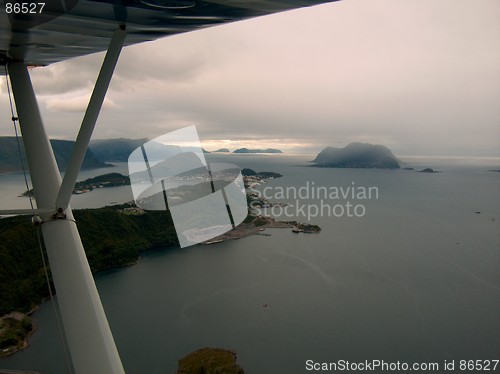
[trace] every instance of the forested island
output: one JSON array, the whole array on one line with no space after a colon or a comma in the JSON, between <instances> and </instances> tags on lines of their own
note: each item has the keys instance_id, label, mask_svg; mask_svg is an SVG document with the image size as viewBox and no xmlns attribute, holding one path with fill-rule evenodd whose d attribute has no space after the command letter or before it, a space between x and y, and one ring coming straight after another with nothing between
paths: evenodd
<instances>
[{"instance_id":1,"label":"forested island","mask_svg":"<svg viewBox=\"0 0 500 374\"><path fill-rule=\"evenodd\" d=\"M107 188L121 186L130 185L130 178L126 176L119 173L109 173L87 179L83 181L76 182L73 190L73 194L80 194L89 192L99 188ZM23 192L23 196L31 195L34 196L34 189L29 189L31 190Z\"/></svg>"},{"instance_id":2,"label":"forested island","mask_svg":"<svg viewBox=\"0 0 500 374\"><path fill-rule=\"evenodd\" d=\"M0 317L0 357L12 354L27 346L26 338L34 332L35 328L33 323L30 317L23 313L17 312L13 312Z\"/></svg>"},{"instance_id":3,"label":"forested island","mask_svg":"<svg viewBox=\"0 0 500 374\"><path fill-rule=\"evenodd\" d=\"M261 172L257 172L252 169L246 168L245 168L241 170L241 174L245 177L253 177L261 180L266 179L270 179L279 178L283 176L283 175L278 173L272 172L263 171Z\"/></svg>"},{"instance_id":4,"label":"forested island","mask_svg":"<svg viewBox=\"0 0 500 374\"><path fill-rule=\"evenodd\" d=\"M203 348L191 353L179 360L179 366L176 374L244 374L244 371L236 362L237 357L235 352L229 350L217 348Z\"/></svg>"}]
</instances>

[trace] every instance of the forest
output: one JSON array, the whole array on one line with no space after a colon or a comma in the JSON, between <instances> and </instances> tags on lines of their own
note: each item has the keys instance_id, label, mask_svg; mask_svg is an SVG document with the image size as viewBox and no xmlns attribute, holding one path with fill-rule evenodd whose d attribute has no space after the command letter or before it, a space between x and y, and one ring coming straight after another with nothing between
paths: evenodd
<instances>
[{"instance_id":1,"label":"forest","mask_svg":"<svg viewBox=\"0 0 500 374\"><path fill-rule=\"evenodd\" d=\"M96 209L74 210L74 215L92 272L133 264L137 261L141 252L151 248L177 245L178 241L172 219L168 211L148 211L143 214L125 214L123 210L130 206L124 205ZM17 216L0 219L0 316L13 311L28 312L38 305L41 301L49 296L37 234L29 216Z\"/></svg>"}]
</instances>

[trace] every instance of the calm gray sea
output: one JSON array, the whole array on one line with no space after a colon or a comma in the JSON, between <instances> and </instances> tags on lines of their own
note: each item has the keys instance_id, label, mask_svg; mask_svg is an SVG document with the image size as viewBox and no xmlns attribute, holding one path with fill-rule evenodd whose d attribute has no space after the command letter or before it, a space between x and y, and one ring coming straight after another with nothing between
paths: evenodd
<instances>
[{"instance_id":1,"label":"calm gray sea","mask_svg":"<svg viewBox=\"0 0 500 374\"><path fill-rule=\"evenodd\" d=\"M500 167L499 161L406 159L414 168L433 167L442 172L431 174L400 170L323 169L304 166L308 157L244 155L210 156L216 160L227 161L259 171L275 171L285 175L259 187L274 191L279 187L323 186L328 187L378 187L378 199L356 200L366 208L364 217L314 217L310 222L322 226L321 234L294 234L288 229L265 230L272 236L255 236L208 246L157 249L145 253L138 265L96 274L97 284L127 373L146 374L175 373L178 359L191 351L207 346L231 349L237 352L239 363L248 374L307 374L306 361L322 362L380 360L405 363L439 363L440 373L444 372L444 362L455 360L457 374L459 360L480 359L500 359L500 185L500 173L487 170ZM33 316L39 329L30 341L31 347L9 358L0 359L0 368L34 370L47 374L65 373L64 361L50 304L45 302ZM119 187L76 196L72 207L94 207L133 199L127 187ZM10 207L20 179L19 175L0 176L2 208ZM322 204L316 197L298 202L308 206ZM86 173L82 178L116 170L102 169ZM337 204L346 202L329 200L322 203ZM290 197L287 202L296 206L296 201Z\"/></svg>"}]
</instances>

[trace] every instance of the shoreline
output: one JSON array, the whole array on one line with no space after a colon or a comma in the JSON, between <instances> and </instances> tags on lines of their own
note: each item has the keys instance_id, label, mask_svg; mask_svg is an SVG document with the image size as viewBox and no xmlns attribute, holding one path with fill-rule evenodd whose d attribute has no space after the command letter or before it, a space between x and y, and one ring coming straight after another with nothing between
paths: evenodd
<instances>
[{"instance_id":1,"label":"shoreline","mask_svg":"<svg viewBox=\"0 0 500 374\"><path fill-rule=\"evenodd\" d=\"M230 240L235 240L253 235L260 235L269 236L270 234L266 235L262 234L263 229L270 228L288 228L293 229L294 224L288 222L278 221L271 217L257 216L249 222L244 222L239 225L235 228L223 234L198 244L207 245L214 244ZM260 219L263 220L267 221L258 225L254 222Z\"/></svg>"},{"instance_id":2,"label":"shoreline","mask_svg":"<svg viewBox=\"0 0 500 374\"><path fill-rule=\"evenodd\" d=\"M314 227L314 231L304 231L302 232L318 233L321 229L317 226L299 223L295 221L280 221L269 216L248 216L252 218L248 221L242 223L235 228L219 236L198 244L203 245L209 245L231 240L236 240L254 235L271 236L271 234L262 232L267 228L290 229L293 231L297 226ZM9 356L29 347L29 338L36 332L37 328L30 317L41 305L41 303L35 306L28 313L23 313L16 311L12 311L0 317L0 323L3 319L15 316L19 321L27 317L32 324L32 330L27 333L23 340L22 345L12 346L6 348L0 351L0 358ZM156 247L149 247L140 249L138 258L129 262L92 272L96 274L103 272L116 270L138 264L141 260L141 253L154 249ZM42 303L46 301L50 300L50 296L42 300Z\"/></svg>"},{"instance_id":3,"label":"shoreline","mask_svg":"<svg viewBox=\"0 0 500 374\"><path fill-rule=\"evenodd\" d=\"M259 215L254 217L251 221L242 223L235 228L223 234L201 243L199 244L207 245L214 244L230 240L235 240L253 235L272 236L270 234L262 232L267 228L290 229L295 233L318 233L322 230L319 226L301 223L296 221L279 221L272 217Z\"/></svg>"},{"instance_id":4,"label":"shoreline","mask_svg":"<svg viewBox=\"0 0 500 374\"><path fill-rule=\"evenodd\" d=\"M37 331L37 327L30 316L40 306L38 306L26 314L15 311L11 312L0 317L0 336L4 333L12 332L12 326L7 326L1 324L6 320L11 319L15 320L19 323L22 323L22 321L27 320L30 325L30 329L23 337L21 344L13 345L0 349L0 358L7 357L12 355L29 347L29 338Z\"/></svg>"}]
</instances>

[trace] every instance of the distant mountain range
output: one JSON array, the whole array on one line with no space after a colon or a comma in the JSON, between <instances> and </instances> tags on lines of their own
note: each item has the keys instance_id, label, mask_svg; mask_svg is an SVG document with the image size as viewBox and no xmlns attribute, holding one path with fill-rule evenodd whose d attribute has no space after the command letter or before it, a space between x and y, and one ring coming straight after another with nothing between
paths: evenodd
<instances>
[{"instance_id":1,"label":"distant mountain range","mask_svg":"<svg viewBox=\"0 0 500 374\"><path fill-rule=\"evenodd\" d=\"M121 138L117 139L104 139L91 141L89 147L97 158L103 161L114 162L127 162L129 156L135 149L148 141L146 138L140 139L132 139ZM282 150L270 148L264 149L257 149L239 148L232 152L235 153L260 153L271 154L282 153ZM202 149L204 153L230 153L231 151L227 148L221 148L212 152Z\"/></svg>"},{"instance_id":2,"label":"distant mountain range","mask_svg":"<svg viewBox=\"0 0 500 374\"><path fill-rule=\"evenodd\" d=\"M130 155L135 149L146 143L149 139L145 138L137 139L117 138L115 139L104 139L94 140L90 142L89 148L97 158L103 161L114 162L127 162ZM174 145L167 147L180 149L181 147ZM202 148L203 153L211 153L204 149Z\"/></svg>"},{"instance_id":3,"label":"distant mountain range","mask_svg":"<svg viewBox=\"0 0 500 374\"><path fill-rule=\"evenodd\" d=\"M400 162L387 147L380 145L374 145L366 143L351 143L343 148L327 147L321 151L313 161L314 166L322 167L341 168L369 168L396 169L400 169Z\"/></svg>"},{"instance_id":4,"label":"distant mountain range","mask_svg":"<svg viewBox=\"0 0 500 374\"><path fill-rule=\"evenodd\" d=\"M271 154L280 153L284 153L281 151L282 150L269 148L265 149L253 149L243 148L239 148L232 152L235 153L273 153Z\"/></svg>"},{"instance_id":5,"label":"distant mountain range","mask_svg":"<svg viewBox=\"0 0 500 374\"><path fill-rule=\"evenodd\" d=\"M22 168L18 149L16 137L0 137L0 173L11 172L17 172L22 171ZM57 163L60 170L64 170L67 166L74 145L74 141L60 140L51 140L52 146ZM88 149L83 162L82 169L102 168L103 167L112 166L100 160ZM20 140L23 164L27 167L27 163L22 140L21 138Z\"/></svg>"},{"instance_id":6,"label":"distant mountain range","mask_svg":"<svg viewBox=\"0 0 500 374\"><path fill-rule=\"evenodd\" d=\"M118 138L116 139L104 139L94 140L90 142L89 148L99 160L113 162L127 162L129 156L135 149L148 141L147 138L136 139Z\"/></svg>"}]
</instances>

